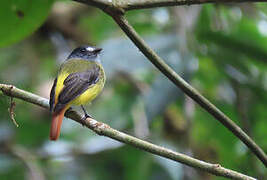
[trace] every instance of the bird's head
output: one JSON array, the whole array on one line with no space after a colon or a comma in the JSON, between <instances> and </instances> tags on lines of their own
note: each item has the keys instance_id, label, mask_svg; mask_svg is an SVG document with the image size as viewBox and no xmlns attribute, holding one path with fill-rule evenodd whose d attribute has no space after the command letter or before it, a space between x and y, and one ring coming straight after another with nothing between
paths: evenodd
<instances>
[{"instance_id":1,"label":"bird's head","mask_svg":"<svg viewBox=\"0 0 267 180\"><path fill-rule=\"evenodd\" d=\"M88 46L84 45L86 46L81 46L73 50L70 55L69 55L67 59L75 58L88 60L91 61L99 61L99 55L102 50L102 48L100 48Z\"/></svg>"}]
</instances>

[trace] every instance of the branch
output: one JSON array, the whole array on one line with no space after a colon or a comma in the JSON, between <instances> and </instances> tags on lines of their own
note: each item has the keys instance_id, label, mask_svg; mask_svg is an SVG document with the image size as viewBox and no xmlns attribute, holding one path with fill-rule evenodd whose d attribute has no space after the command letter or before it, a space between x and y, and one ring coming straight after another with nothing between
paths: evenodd
<instances>
[{"instance_id":1,"label":"branch","mask_svg":"<svg viewBox=\"0 0 267 180\"><path fill-rule=\"evenodd\" d=\"M123 15L117 13L111 12L106 12L109 13L120 27L133 42L139 49L150 61L152 63L167 77L178 87L186 94L190 97L226 127L236 136L244 143L245 143L250 150L262 161L265 166L267 166L267 157L263 150L237 125L228 117L214 105L183 79L155 53L145 42L137 33L133 28L128 22Z\"/></svg>"},{"instance_id":2,"label":"branch","mask_svg":"<svg viewBox=\"0 0 267 180\"><path fill-rule=\"evenodd\" d=\"M75 1L83 3L88 5L97 7L103 10L109 7L117 8L126 11L140 9L145 9L159 7L160 7L180 6L185 5L204 4L211 3L232 3L253 2L267 2L267 0L73 0Z\"/></svg>"},{"instance_id":3,"label":"branch","mask_svg":"<svg viewBox=\"0 0 267 180\"><path fill-rule=\"evenodd\" d=\"M229 169L227 169L218 164L213 164L205 162L171 150L153 144L126 134L122 132L116 130L103 123L102 123L90 118L83 120L83 117L77 112L72 110L68 110L65 115L67 117L83 125L92 130L96 133L100 135L106 136L116 140L133 146L156 155L179 162L184 164L210 173L219 176L227 177L232 179L249 180L255 180L255 178L245 175ZM11 85L0 84L0 88L3 93L8 96L17 98L48 109L49 107L48 100L46 99L26 91L17 88Z\"/></svg>"},{"instance_id":4,"label":"branch","mask_svg":"<svg viewBox=\"0 0 267 180\"><path fill-rule=\"evenodd\" d=\"M189 4L193 4L213 2L257 2L254 0L213 0L121 0L123 1L117 0L73 0L75 1L98 7L111 16L120 27L139 49L156 67L178 87L186 94L190 97L213 116L227 128L237 137L261 160L263 164L267 167L267 156L263 150L238 126L227 116L214 105L207 99L203 96L183 79L156 54L145 42L137 33L133 28L123 16L126 10L137 9L152 7L178 5Z\"/></svg>"}]
</instances>

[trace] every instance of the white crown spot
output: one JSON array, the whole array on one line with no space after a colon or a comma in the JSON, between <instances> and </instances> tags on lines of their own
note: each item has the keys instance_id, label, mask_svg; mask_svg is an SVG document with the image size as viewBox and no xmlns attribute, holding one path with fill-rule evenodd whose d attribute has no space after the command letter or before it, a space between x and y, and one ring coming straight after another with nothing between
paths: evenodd
<instances>
[{"instance_id":1,"label":"white crown spot","mask_svg":"<svg viewBox=\"0 0 267 180\"><path fill-rule=\"evenodd\" d=\"M93 51L95 49L91 47L87 47L86 50L89 51Z\"/></svg>"}]
</instances>

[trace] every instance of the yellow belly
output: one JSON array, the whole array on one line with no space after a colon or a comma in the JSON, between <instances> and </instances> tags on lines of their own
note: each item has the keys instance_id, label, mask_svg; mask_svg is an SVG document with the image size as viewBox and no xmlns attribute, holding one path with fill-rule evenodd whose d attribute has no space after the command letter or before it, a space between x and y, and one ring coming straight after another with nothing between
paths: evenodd
<instances>
[{"instance_id":1,"label":"yellow belly","mask_svg":"<svg viewBox=\"0 0 267 180\"><path fill-rule=\"evenodd\" d=\"M101 92L104 86L105 80L105 74L103 69L101 65L100 64L101 77L97 83L91 86L83 93L79 96L77 97L73 100L69 102L67 106L75 105L79 105L86 104L90 102L94 99L95 99L97 95ZM60 71L57 82L55 93L55 104L56 104L58 100L58 96L63 88L64 87L63 82L64 84L64 81L70 73L72 73L82 70L86 70L86 67L90 65L87 61L82 61L78 63L72 64L71 60L69 64L69 67L65 66L65 68ZM79 66L81 67L76 67Z\"/></svg>"},{"instance_id":2,"label":"yellow belly","mask_svg":"<svg viewBox=\"0 0 267 180\"><path fill-rule=\"evenodd\" d=\"M86 104L90 102L94 99L95 99L98 94L102 91L103 87L101 84L97 84L93 86L87 90L82 94L71 102L70 105L79 105Z\"/></svg>"}]
</instances>

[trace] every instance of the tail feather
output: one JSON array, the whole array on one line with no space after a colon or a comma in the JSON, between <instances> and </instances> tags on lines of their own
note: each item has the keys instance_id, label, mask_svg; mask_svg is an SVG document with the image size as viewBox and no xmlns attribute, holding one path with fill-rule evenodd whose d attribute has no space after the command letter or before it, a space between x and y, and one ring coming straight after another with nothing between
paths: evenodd
<instances>
[{"instance_id":1,"label":"tail feather","mask_svg":"<svg viewBox=\"0 0 267 180\"><path fill-rule=\"evenodd\" d=\"M64 117L64 114L66 110L65 108L63 109L58 113L53 113L52 118L51 128L50 131L50 140L56 141L58 138L60 134L61 125Z\"/></svg>"}]
</instances>

